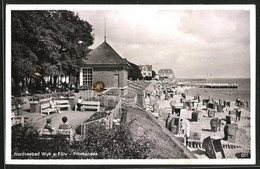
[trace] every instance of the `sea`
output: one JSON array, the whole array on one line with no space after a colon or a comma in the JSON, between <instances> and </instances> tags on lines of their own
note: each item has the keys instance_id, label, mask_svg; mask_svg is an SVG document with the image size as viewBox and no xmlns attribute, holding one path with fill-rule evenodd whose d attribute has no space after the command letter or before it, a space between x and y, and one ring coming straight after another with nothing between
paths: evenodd
<instances>
[{"instance_id":1,"label":"sea","mask_svg":"<svg viewBox=\"0 0 260 169\"><path fill-rule=\"evenodd\" d=\"M242 100L248 101L250 104L250 78L213 78L211 79L207 79L208 84L209 83L238 83L239 87L237 88L191 88L189 91L189 96L192 96L198 94L203 97L205 98L210 97L208 96L218 99L224 98L222 99L230 101L235 101L238 97L241 101ZM206 83L206 79L176 79L176 81L183 82L186 84L190 85L194 85L197 83Z\"/></svg>"}]
</instances>

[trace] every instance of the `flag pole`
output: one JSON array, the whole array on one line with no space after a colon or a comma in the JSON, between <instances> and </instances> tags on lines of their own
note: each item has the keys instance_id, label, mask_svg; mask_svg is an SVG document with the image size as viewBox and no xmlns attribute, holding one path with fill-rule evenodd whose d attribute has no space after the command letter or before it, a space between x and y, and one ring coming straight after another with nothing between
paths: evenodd
<instances>
[{"instance_id":1,"label":"flag pole","mask_svg":"<svg viewBox=\"0 0 260 169\"><path fill-rule=\"evenodd\" d=\"M106 43L106 18L104 18L104 40Z\"/></svg>"}]
</instances>

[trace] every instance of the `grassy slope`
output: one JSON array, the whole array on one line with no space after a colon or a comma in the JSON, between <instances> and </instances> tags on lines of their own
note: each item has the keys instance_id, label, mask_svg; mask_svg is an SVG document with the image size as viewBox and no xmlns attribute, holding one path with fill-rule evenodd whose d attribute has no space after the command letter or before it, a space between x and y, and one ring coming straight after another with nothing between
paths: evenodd
<instances>
[{"instance_id":1,"label":"grassy slope","mask_svg":"<svg viewBox=\"0 0 260 169\"><path fill-rule=\"evenodd\" d=\"M150 154L150 158L157 159L179 159L196 158L196 157L192 155L190 151L185 147L165 128L161 127L159 123L156 118L152 115L144 111L138 110L133 108L129 108L127 114L127 123L131 123L130 125L133 136L136 139L146 133L149 140L152 140L153 144L151 153Z\"/></svg>"}]
</instances>

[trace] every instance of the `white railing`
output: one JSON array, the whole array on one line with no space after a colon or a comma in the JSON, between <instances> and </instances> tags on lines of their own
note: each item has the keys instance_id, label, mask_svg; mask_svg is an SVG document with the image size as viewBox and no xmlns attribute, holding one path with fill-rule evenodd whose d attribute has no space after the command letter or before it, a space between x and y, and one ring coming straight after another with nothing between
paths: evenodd
<instances>
[{"instance_id":1,"label":"white railing","mask_svg":"<svg viewBox=\"0 0 260 169\"><path fill-rule=\"evenodd\" d=\"M113 128L113 124L115 119L120 119L121 115L120 113L121 113L122 102L120 99L118 103L116 106L107 117L102 118L92 121L88 122L84 122L84 120L81 124L81 135L84 139L86 136L87 128L89 124L97 123L102 124L100 123L105 122L105 125L106 129L111 129Z\"/></svg>"}]
</instances>

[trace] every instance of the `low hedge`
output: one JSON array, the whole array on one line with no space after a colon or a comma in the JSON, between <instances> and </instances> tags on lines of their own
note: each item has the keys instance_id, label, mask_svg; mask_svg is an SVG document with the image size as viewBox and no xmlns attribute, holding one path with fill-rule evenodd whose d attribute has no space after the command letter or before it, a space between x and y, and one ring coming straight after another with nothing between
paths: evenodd
<instances>
[{"instance_id":1,"label":"low hedge","mask_svg":"<svg viewBox=\"0 0 260 169\"><path fill-rule=\"evenodd\" d=\"M57 135L51 139L42 139L39 133L36 129L32 127L27 125L23 127L12 127L12 158L15 159L143 159L147 158L150 151L150 142L145 135L137 140L133 140L130 136L130 131L128 127L124 125L116 126L111 130L106 130L104 126L100 126L96 124L88 125L87 131L87 135L84 140L71 142ZM39 153L39 156L27 156L23 155L19 156L18 153ZM41 153L43 152L50 154L47 156ZM61 152L63 155L62 157Z\"/></svg>"}]
</instances>

